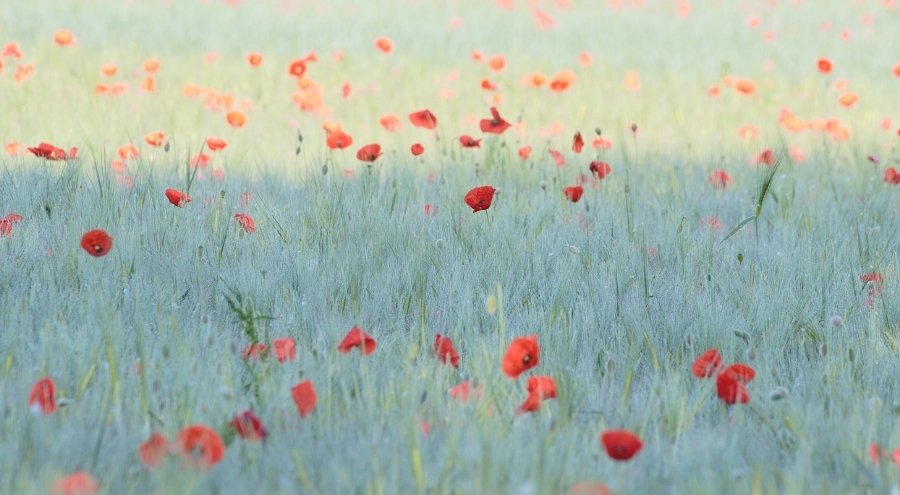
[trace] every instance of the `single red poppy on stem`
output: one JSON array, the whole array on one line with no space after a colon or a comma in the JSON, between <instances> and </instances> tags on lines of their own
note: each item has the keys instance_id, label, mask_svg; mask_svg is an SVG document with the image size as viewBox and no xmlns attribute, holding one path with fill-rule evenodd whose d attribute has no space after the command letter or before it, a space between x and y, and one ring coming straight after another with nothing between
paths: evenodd
<instances>
[{"instance_id":1,"label":"single red poppy on stem","mask_svg":"<svg viewBox=\"0 0 900 495\"><path fill-rule=\"evenodd\" d=\"M421 143L416 143L411 146L410 150L413 156L419 156L424 153L424 147Z\"/></svg>"},{"instance_id":2,"label":"single red poppy on stem","mask_svg":"<svg viewBox=\"0 0 900 495\"><path fill-rule=\"evenodd\" d=\"M584 190L582 186L568 186L563 191L566 199L574 203L577 203L583 195Z\"/></svg>"},{"instance_id":3,"label":"single red poppy on stem","mask_svg":"<svg viewBox=\"0 0 900 495\"><path fill-rule=\"evenodd\" d=\"M238 436L247 441L256 441L265 440L268 434L267 430L258 417L252 410L247 410L236 416L228 423L234 429Z\"/></svg>"},{"instance_id":4,"label":"single red poppy on stem","mask_svg":"<svg viewBox=\"0 0 900 495\"><path fill-rule=\"evenodd\" d=\"M712 348L707 350L697 357L693 364L691 369L694 376L700 378L707 378L711 377L717 373L722 364L722 357L717 349Z\"/></svg>"},{"instance_id":5,"label":"single red poppy on stem","mask_svg":"<svg viewBox=\"0 0 900 495\"><path fill-rule=\"evenodd\" d=\"M507 130L511 125L501 117L496 107L491 107L490 111L492 115L492 119L484 119L480 120L480 130L485 133L496 134L501 134Z\"/></svg>"},{"instance_id":6,"label":"single red poppy on stem","mask_svg":"<svg viewBox=\"0 0 900 495\"><path fill-rule=\"evenodd\" d=\"M483 186L479 186L472 189L465 195L464 200L469 207L473 209L473 213L480 211L487 210L491 206L496 189L488 185Z\"/></svg>"},{"instance_id":7,"label":"single red poppy on stem","mask_svg":"<svg viewBox=\"0 0 900 495\"><path fill-rule=\"evenodd\" d=\"M254 219L249 215L245 213L235 213L234 218L238 223L243 230L248 234L255 233L257 229L255 223Z\"/></svg>"},{"instance_id":8,"label":"single red poppy on stem","mask_svg":"<svg viewBox=\"0 0 900 495\"><path fill-rule=\"evenodd\" d=\"M455 368L459 368L459 360L460 358L455 348L451 339L438 333L435 335L434 346L434 351L439 361L445 364L450 364Z\"/></svg>"},{"instance_id":9,"label":"single red poppy on stem","mask_svg":"<svg viewBox=\"0 0 900 495\"><path fill-rule=\"evenodd\" d=\"M225 453L225 446L217 432L208 426L201 424L196 424L184 428L180 432L174 445L174 451L196 470L208 470L221 461Z\"/></svg>"},{"instance_id":10,"label":"single red poppy on stem","mask_svg":"<svg viewBox=\"0 0 900 495\"><path fill-rule=\"evenodd\" d=\"M99 490L99 482L90 475L82 471L78 471L55 481L50 488L51 495L95 495Z\"/></svg>"},{"instance_id":11,"label":"single red poppy on stem","mask_svg":"<svg viewBox=\"0 0 900 495\"><path fill-rule=\"evenodd\" d=\"M511 378L516 379L524 372L537 366L539 362L540 350L536 335L528 335L530 336L516 338L510 343L501 363L501 368L504 373Z\"/></svg>"},{"instance_id":12,"label":"single red poppy on stem","mask_svg":"<svg viewBox=\"0 0 900 495\"><path fill-rule=\"evenodd\" d=\"M285 337L283 338L275 339L272 346L274 350L275 357L278 362L283 363L297 359L296 343L292 337Z\"/></svg>"},{"instance_id":13,"label":"single red poppy on stem","mask_svg":"<svg viewBox=\"0 0 900 495\"><path fill-rule=\"evenodd\" d=\"M379 157L382 155L381 148L380 144L369 144L360 148L357 152L356 157L361 161L372 163Z\"/></svg>"},{"instance_id":14,"label":"single red poppy on stem","mask_svg":"<svg viewBox=\"0 0 900 495\"><path fill-rule=\"evenodd\" d=\"M55 394L55 384L52 378L47 377L37 381L33 386L29 395L28 404L32 412L39 414L49 415L56 411Z\"/></svg>"},{"instance_id":15,"label":"single red poppy on stem","mask_svg":"<svg viewBox=\"0 0 900 495\"><path fill-rule=\"evenodd\" d=\"M481 140L477 138L477 140L472 137L468 135L463 135L458 138L460 143L463 148L471 148L480 147Z\"/></svg>"},{"instance_id":16,"label":"single red poppy on stem","mask_svg":"<svg viewBox=\"0 0 900 495\"><path fill-rule=\"evenodd\" d=\"M606 450L609 457L617 461L627 461L634 457L643 447L643 443L637 435L627 430L609 430L602 433L600 440Z\"/></svg>"},{"instance_id":17,"label":"single red poppy on stem","mask_svg":"<svg viewBox=\"0 0 900 495\"><path fill-rule=\"evenodd\" d=\"M81 247L89 254L95 257L101 257L106 255L111 249L113 241L111 237L102 229L95 229L85 233L82 237L81 242Z\"/></svg>"},{"instance_id":18,"label":"single red poppy on stem","mask_svg":"<svg viewBox=\"0 0 900 495\"><path fill-rule=\"evenodd\" d=\"M316 406L317 400L317 395L311 380L305 380L295 385L291 390L292 398L301 417L301 419L304 418L313 412Z\"/></svg>"},{"instance_id":19,"label":"single red poppy on stem","mask_svg":"<svg viewBox=\"0 0 900 495\"><path fill-rule=\"evenodd\" d=\"M414 126L431 130L435 128L437 124L437 119L433 113L429 110L425 109L410 114L409 119Z\"/></svg>"},{"instance_id":20,"label":"single red poppy on stem","mask_svg":"<svg viewBox=\"0 0 900 495\"><path fill-rule=\"evenodd\" d=\"M185 204L190 202L191 200L187 194L172 188L165 189L165 194L167 198L171 204L177 207L181 207Z\"/></svg>"},{"instance_id":21,"label":"single red poppy on stem","mask_svg":"<svg viewBox=\"0 0 900 495\"><path fill-rule=\"evenodd\" d=\"M169 449L169 441L162 433L154 432L146 441L139 446L138 451L138 456L144 466L148 469L155 469L162 463Z\"/></svg>"},{"instance_id":22,"label":"single red poppy on stem","mask_svg":"<svg viewBox=\"0 0 900 495\"><path fill-rule=\"evenodd\" d=\"M611 166L607 162L601 161L592 161L589 166L589 169L594 176L601 180L611 174Z\"/></svg>"},{"instance_id":23,"label":"single red poppy on stem","mask_svg":"<svg viewBox=\"0 0 900 495\"><path fill-rule=\"evenodd\" d=\"M369 335L358 326L354 326L345 336L338 346L339 352L344 354L348 353L354 348L359 347L363 355L368 355L372 353L376 350L377 344L376 340Z\"/></svg>"},{"instance_id":24,"label":"single red poppy on stem","mask_svg":"<svg viewBox=\"0 0 900 495\"><path fill-rule=\"evenodd\" d=\"M583 149L584 145L584 141L581 132L577 131L573 138L572 150L576 153L581 153Z\"/></svg>"}]
</instances>

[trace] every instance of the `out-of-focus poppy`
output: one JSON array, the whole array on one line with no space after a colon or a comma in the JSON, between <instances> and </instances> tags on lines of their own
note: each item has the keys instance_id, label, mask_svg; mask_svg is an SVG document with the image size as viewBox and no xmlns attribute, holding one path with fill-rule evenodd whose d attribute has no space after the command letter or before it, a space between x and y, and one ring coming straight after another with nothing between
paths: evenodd
<instances>
[{"instance_id":1,"label":"out-of-focus poppy","mask_svg":"<svg viewBox=\"0 0 900 495\"><path fill-rule=\"evenodd\" d=\"M598 179L603 179L608 176L611 172L611 166L607 162L599 161L592 161L589 166L589 169L594 176Z\"/></svg>"},{"instance_id":2,"label":"out-of-focus poppy","mask_svg":"<svg viewBox=\"0 0 900 495\"><path fill-rule=\"evenodd\" d=\"M226 140L218 137L208 137L205 142L207 147L210 151L218 151L226 148L228 144Z\"/></svg>"},{"instance_id":3,"label":"out-of-focus poppy","mask_svg":"<svg viewBox=\"0 0 900 495\"><path fill-rule=\"evenodd\" d=\"M379 123L383 128L389 132L394 132L399 131L402 127L402 123L400 120L400 118L395 115L389 114L391 115L384 115L379 119Z\"/></svg>"},{"instance_id":4,"label":"out-of-focus poppy","mask_svg":"<svg viewBox=\"0 0 900 495\"><path fill-rule=\"evenodd\" d=\"M49 415L56 411L55 392L55 384L52 378L46 377L37 381L33 386L29 395L28 404L32 412Z\"/></svg>"},{"instance_id":5,"label":"out-of-focus poppy","mask_svg":"<svg viewBox=\"0 0 900 495\"><path fill-rule=\"evenodd\" d=\"M291 388L291 395L300 416L304 418L313 412L316 406L317 400L317 394L311 380L306 380L297 384Z\"/></svg>"},{"instance_id":6,"label":"out-of-focus poppy","mask_svg":"<svg viewBox=\"0 0 900 495\"><path fill-rule=\"evenodd\" d=\"M573 137L573 141L572 148L573 152L577 153L581 153L583 149L584 145L584 141L582 135L579 130Z\"/></svg>"},{"instance_id":7,"label":"out-of-focus poppy","mask_svg":"<svg viewBox=\"0 0 900 495\"><path fill-rule=\"evenodd\" d=\"M469 148L480 147L481 139L475 139L468 135L463 135L459 137L460 145L464 148Z\"/></svg>"},{"instance_id":8,"label":"out-of-focus poppy","mask_svg":"<svg viewBox=\"0 0 900 495\"><path fill-rule=\"evenodd\" d=\"M832 70L832 65L831 61L825 58L822 58L817 61L817 68L819 72L823 74L829 74Z\"/></svg>"},{"instance_id":9,"label":"out-of-focus poppy","mask_svg":"<svg viewBox=\"0 0 900 495\"><path fill-rule=\"evenodd\" d=\"M247 441L256 441L265 440L268 435L268 431L256 414L251 410L247 410L236 416L228 423L234 429L238 436Z\"/></svg>"},{"instance_id":10,"label":"out-of-focus poppy","mask_svg":"<svg viewBox=\"0 0 900 495\"><path fill-rule=\"evenodd\" d=\"M439 361L445 364L450 364L455 368L459 368L459 360L460 358L455 348L451 339L438 333L435 335L434 346L434 351Z\"/></svg>"},{"instance_id":11,"label":"out-of-focus poppy","mask_svg":"<svg viewBox=\"0 0 900 495\"><path fill-rule=\"evenodd\" d=\"M234 218L238 223L241 228L248 234L252 234L256 232L257 228L254 219L249 215L245 213L235 213Z\"/></svg>"},{"instance_id":12,"label":"out-of-focus poppy","mask_svg":"<svg viewBox=\"0 0 900 495\"><path fill-rule=\"evenodd\" d=\"M361 161L372 163L382 154L380 145L376 143L377 144L368 144L360 148L357 152L356 157Z\"/></svg>"},{"instance_id":13,"label":"out-of-focus poppy","mask_svg":"<svg viewBox=\"0 0 900 495\"><path fill-rule=\"evenodd\" d=\"M725 189L731 184L732 180L731 176L724 170L718 169L712 172L707 179L707 182L713 187L717 189Z\"/></svg>"},{"instance_id":14,"label":"out-of-focus poppy","mask_svg":"<svg viewBox=\"0 0 900 495\"><path fill-rule=\"evenodd\" d=\"M82 471L78 471L57 480L51 485L50 490L51 495L95 495L99 490L100 486L98 481L90 475Z\"/></svg>"},{"instance_id":15,"label":"out-of-focus poppy","mask_svg":"<svg viewBox=\"0 0 900 495\"><path fill-rule=\"evenodd\" d=\"M424 148L422 144L420 143L416 143L411 146L410 150L413 156L418 156L424 153Z\"/></svg>"},{"instance_id":16,"label":"out-of-focus poppy","mask_svg":"<svg viewBox=\"0 0 900 495\"><path fill-rule=\"evenodd\" d=\"M709 378L717 373L722 364L722 357L717 349L712 348L707 350L697 357L691 367L692 373L695 377L702 378Z\"/></svg>"},{"instance_id":17,"label":"out-of-focus poppy","mask_svg":"<svg viewBox=\"0 0 900 495\"><path fill-rule=\"evenodd\" d=\"M289 337L275 339L273 342L274 353L277 360L281 363L295 360L297 357L296 344L293 338Z\"/></svg>"},{"instance_id":18,"label":"out-of-focus poppy","mask_svg":"<svg viewBox=\"0 0 900 495\"><path fill-rule=\"evenodd\" d=\"M148 469L153 469L158 467L163 461L168 451L169 443L166 437L162 433L154 432L138 449L138 456L144 466Z\"/></svg>"},{"instance_id":19,"label":"out-of-focus poppy","mask_svg":"<svg viewBox=\"0 0 900 495\"><path fill-rule=\"evenodd\" d=\"M225 452L225 446L217 432L208 426L201 424L197 424L186 427L180 431L174 445L174 451L195 469L200 470L208 470L223 459Z\"/></svg>"},{"instance_id":20,"label":"out-of-focus poppy","mask_svg":"<svg viewBox=\"0 0 900 495\"><path fill-rule=\"evenodd\" d=\"M163 132L159 131L155 131L145 135L145 142L149 145L154 147L158 147L162 146L165 142L166 136Z\"/></svg>"},{"instance_id":21,"label":"out-of-focus poppy","mask_svg":"<svg viewBox=\"0 0 900 495\"><path fill-rule=\"evenodd\" d=\"M54 32L53 41L59 46L64 47L68 46L72 44L74 40L74 35L70 30L66 29L59 29Z\"/></svg>"},{"instance_id":22,"label":"out-of-focus poppy","mask_svg":"<svg viewBox=\"0 0 900 495\"><path fill-rule=\"evenodd\" d=\"M609 430L602 433L600 440L606 450L609 457L617 461L626 461L634 457L643 448L643 443L637 435L627 430Z\"/></svg>"},{"instance_id":23,"label":"out-of-focus poppy","mask_svg":"<svg viewBox=\"0 0 900 495\"><path fill-rule=\"evenodd\" d=\"M410 114L409 117L410 121L415 127L419 127L431 130L435 128L437 124L437 119L433 113L429 110L425 109Z\"/></svg>"},{"instance_id":24,"label":"out-of-focus poppy","mask_svg":"<svg viewBox=\"0 0 900 495\"><path fill-rule=\"evenodd\" d=\"M237 111L231 111L226 114L226 120L229 125L236 128L240 128L244 126L247 122L247 118L243 112Z\"/></svg>"},{"instance_id":25,"label":"out-of-focus poppy","mask_svg":"<svg viewBox=\"0 0 900 495\"><path fill-rule=\"evenodd\" d=\"M578 202L582 196L584 191L583 187L579 185L575 186L571 186L567 187L563 190L566 199L574 203Z\"/></svg>"},{"instance_id":26,"label":"out-of-focus poppy","mask_svg":"<svg viewBox=\"0 0 900 495\"><path fill-rule=\"evenodd\" d=\"M359 347L363 355L368 355L372 353L376 350L377 344L376 340L360 328L358 326L354 326L345 336L340 343L338 347L339 352L344 354L348 353L354 348Z\"/></svg>"},{"instance_id":27,"label":"out-of-focus poppy","mask_svg":"<svg viewBox=\"0 0 900 495\"><path fill-rule=\"evenodd\" d=\"M491 107L490 110L492 117L491 119L481 119L479 124L481 132L493 134L501 134L507 130L511 125L501 117L496 107Z\"/></svg>"},{"instance_id":28,"label":"out-of-focus poppy","mask_svg":"<svg viewBox=\"0 0 900 495\"><path fill-rule=\"evenodd\" d=\"M385 54L390 54L393 50L393 42L389 38L381 36L377 38L374 43L376 48L381 52Z\"/></svg>"},{"instance_id":29,"label":"out-of-focus poppy","mask_svg":"<svg viewBox=\"0 0 900 495\"><path fill-rule=\"evenodd\" d=\"M101 257L106 255L111 250L112 244L112 239L103 229L95 229L87 232L82 236L81 243L81 247L89 254L96 257Z\"/></svg>"},{"instance_id":30,"label":"out-of-focus poppy","mask_svg":"<svg viewBox=\"0 0 900 495\"><path fill-rule=\"evenodd\" d=\"M177 207L181 207L185 204L191 202L190 198L187 194L172 188L165 189L165 195L170 203Z\"/></svg>"},{"instance_id":31,"label":"out-of-focus poppy","mask_svg":"<svg viewBox=\"0 0 900 495\"><path fill-rule=\"evenodd\" d=\"M518 149L517 153L519 157L523 160L527 160L529 158L532 151L532 148L529 144Z\"/></svg>"},{"instance_id":32,"label":"out-of-focus poppy","mask_svg":"<svg viewBox=\"0 0 900 495\"><path fill-rule=\"evenodd\" d=\"M263 60L263 56L258 53L254 52L247 55L247 61L250 66L254 68L258 67L262 64Z\"/></svg>"}]
</instances>

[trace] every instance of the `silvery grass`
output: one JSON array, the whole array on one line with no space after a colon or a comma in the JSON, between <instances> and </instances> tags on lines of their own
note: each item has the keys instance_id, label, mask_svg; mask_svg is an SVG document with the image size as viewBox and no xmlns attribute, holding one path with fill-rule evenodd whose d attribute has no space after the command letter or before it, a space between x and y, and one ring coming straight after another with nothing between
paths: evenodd
<instances>
[{"instance_id":1,"label":"silvery grass","mask_svg":"<svg viewBox=\"0 0 900 495\"><path fill-rule=\"evenodd\" d=\"M93 473L108 493L353 493L555 493L579 481L598 480L623 493L880 493L900 483L897 466L869 462L866 449L872 440L893 448L898 438L898 344L896 191L866 175L808 174L807 169L834 170L835 163L785 164L771 185L779 200L766 205L757 232L742 231L723 243L724 233L751 209L765 170L741 166L733 190L718 193L707 186L705 163L650 168L635 162L627 165L638 233L629 242L624 209L624 171L620 168L576 205L564 201L561 181L548 177L543 191L539 168L498 159L490 172L459 159L453 168L435 168L432 183L406 159L382 160L370 170L358 164L354 179L310 169L293 181L274 175L233 174L224 182L194 181L191 203L178 210L161 193L185 167L137 175L133 189L116 188L111 177L84 158L71 164L3 161L3 207L26 217L3 241L2 346L2 491L39 494L57 477L79 468ZM173 461L158 473L142 470L134 449L154 430L174 436L181 427L200 422L219 428L247 407L257 412L272 433L265 444L230 443L225 460L208 473L194 474ZM515 416L525 388L499 372L499 359L510 337L538 333L543 352L536 372L557 378L561 395L535 415ZM258 313L274 318L260 323L262 341L292 335L298 342L299 358L283 365L268 361L254 364L255 386L239 355L247 340L225 301L230 286L253 301ZM727 408L715 398L714 383L691 377L690 362L707 347L720 348L727 362L746 362L757 368L750 405ZM596 439L602 429L631 428L645 439L645 449L628 464L609 461ZM45 374L54 377L66 406L48 418L31 415L25 403L31 383ZM371 357L337 354L336 343L356 323L378 338L379 348ZM290 387L302 379L312 379L320 395L316 412L301 422L290 398ZM459 372L440 366L429 350L435 331L453 337L462 356ZM469 186L490 182L501 190L490 211L472 215L461 199ZM115 238L107 257L92 259L77 246L82 232L102 226ZM874 269L886 274L883 294L872 311L860 308L866 294L857 277ZM484 400L461 406L447 392L464 378L486 386ZM255 215L259 233L242 236L231 215L240 210ZM711 213L724 222L720 233L698 226ZM238 199L250 183L255 195L245 210ZM670 156L650 156L654 163L685 163ZM423 217L422 204L436 204L437 216ZM778 386L788 391L774 403L767 396ZM492 315L485 306L491 296L501 303ZM432 425L427 439L419 431L422 420Z\"/></svg>"}]
</instances>

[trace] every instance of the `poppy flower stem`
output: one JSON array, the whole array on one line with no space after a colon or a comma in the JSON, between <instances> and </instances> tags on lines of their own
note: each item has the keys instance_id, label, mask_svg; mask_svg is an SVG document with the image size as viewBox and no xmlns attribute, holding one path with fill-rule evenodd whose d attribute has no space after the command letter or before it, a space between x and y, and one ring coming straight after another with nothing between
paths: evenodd
<instances>
[{"instance_id":1,"label":"poppy flower stem","mask_svg":"<svg viewBox=\"0 0 900 495\"><path fill-rule=\"evenodd\" d=\"M505 316L503 304L503 296L502 287L499 281L496 284L496 296L497 304L498 322L499 332L500 354L502 355L505 351L504 347L506 344L506 329Z\"/></svg>"}]
</instances>

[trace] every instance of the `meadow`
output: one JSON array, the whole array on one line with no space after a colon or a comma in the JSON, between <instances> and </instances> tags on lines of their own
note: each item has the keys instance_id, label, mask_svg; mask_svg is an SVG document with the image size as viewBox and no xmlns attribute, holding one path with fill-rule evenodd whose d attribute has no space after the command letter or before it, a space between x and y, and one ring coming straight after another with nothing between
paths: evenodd
<instances>
[{"instance_id":1,"label":"meadow","mask_svg":"<svg viewBox=\"0 0 900 495\"><path fill-rule=\"evenodd\" d=\"M900 24L897 0L814 1L472 0L4 0L0 5L0 446L0 493L11 494L618 494L900 494Z\"/></svg>"}]
</instances>

